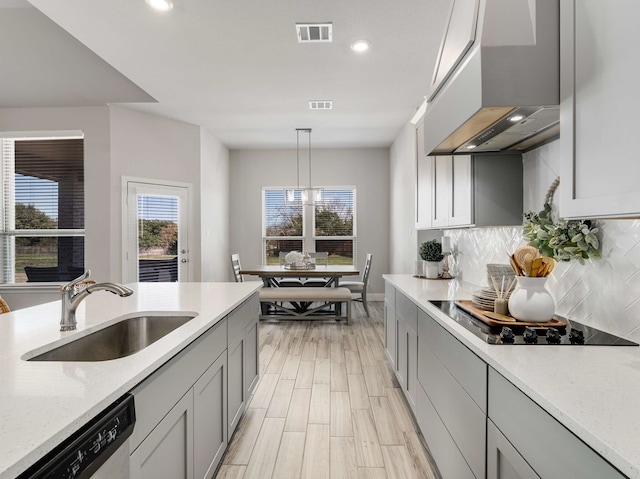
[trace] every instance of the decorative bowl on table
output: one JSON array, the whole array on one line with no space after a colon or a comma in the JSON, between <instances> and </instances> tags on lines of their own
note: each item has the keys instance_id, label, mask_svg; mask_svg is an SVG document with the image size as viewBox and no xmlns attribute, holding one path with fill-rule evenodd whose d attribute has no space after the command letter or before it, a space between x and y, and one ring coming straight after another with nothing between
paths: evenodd
<instances>
[{"instance_id":1,"label":"decorative bowl on table","mask_svg":"<svg viewBox=\"0 0 640 479\"><path fill-rule=\"evenodd\" d=\"M284 268L288 270L312 270L316 268L316 265L313 263L293 263L291 264L286 264L285 263Z\"/></svg>"}]
</instances>

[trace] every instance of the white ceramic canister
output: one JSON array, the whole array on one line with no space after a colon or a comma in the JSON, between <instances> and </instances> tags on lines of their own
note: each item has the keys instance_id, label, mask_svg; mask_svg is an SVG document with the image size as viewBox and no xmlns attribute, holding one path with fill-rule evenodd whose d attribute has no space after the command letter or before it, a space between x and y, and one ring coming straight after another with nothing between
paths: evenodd
<instances>
[{"instance_id":1,"label":"white ceramic canister","mask_svg":"<svg viewBox=\"0 0 640 479\"><path fill-rule=\"evenodd\" d=\"M554 301L550 293L545 286L547 277L531 277L517 276L518 285L515 290L511 293L508 305L510 314L515 318L522 321L537 322L546 322L553 318L555 311L555 306Z\"/></svg>"}]
</instances>

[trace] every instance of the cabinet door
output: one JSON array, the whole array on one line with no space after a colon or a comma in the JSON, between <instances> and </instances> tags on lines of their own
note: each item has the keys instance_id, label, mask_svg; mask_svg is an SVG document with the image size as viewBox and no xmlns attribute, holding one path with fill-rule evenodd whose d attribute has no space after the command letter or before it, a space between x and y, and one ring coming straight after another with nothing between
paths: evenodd
<instances>
[{"instance_id":1,"label":"cabinet door","mask_svg":"<svg viewBox=\"0 0 640 479\"><path fill-rule=\"evenodd\" d=\"M130 470L132 479L190 479L194 478L193 463L193 388L186 393L131 455Z\"/></svg>"},{"instance_id":2,"label":"cabinet door","mask_svg":"<svg viewBox=\"0 0 640 479\"><path fill-rule=\"evenodd\" d=\"M387 352L387 355L393 365L394 369L397 361L396 352L396 318L395 309L385 300L384 318L385 334L385 348Z\"/></svg>"},{"instance_id":3,"label":"cabinet door","mask_svg":"<svg viewBox=\"0 0 640 479\"><path fill-rule=\"evenodd\" d=\"M453 155L451 162L451 166L449 212L449 218L448 222L449 226L461 226L473 224L472 212L473 184L473 179L472 158L468 155Z\"/></svg>"},{"instance_id":4,"label":"cabinet door","mask_svg":"<svg viewBox=\"0 0 640 479\"><path fill-rule=\"evenodd\" d=\"M251 322L247 328L245 335L245 344L244 351L245 355L244 362L244 386L245 398L249 398L256 386L259 378L259 341L258 322L257 319Z\"/></svg>"},{"instance_id":5,"label":"cabinet door","mask_svg":"<svg viewBox=\"0 0 640 479\"><path fill-rule=\"evenodd\" d=\"M421 121L416 130L416 167L417 173L416 196L416 229L427 229L432 227L433 207L433 192L434 170L434 157L430 156L425 156L424 147L424 127Z\"/></svg>"},{"instance_id":6,"label":"cabinet door","mask_svg":"<svg viewBox=\"0 0 640 479\"><path fill-rule=\"evenodd\" d=\"M227 406L226 402L227 366L226 354L222 353L218 358L200 378L193 387L194 405L194 473L196 479L211 479L226 449L228 440L227 431Z\"/></svg>"},{"instance_id":7,"label":"cabinet door","mask_svg":"<svg viewBox=\"0 0 640 479\"><path fill-rule=\"evenodd\" d=\"M243 381L245 350L245 339L244 335L228 346L228 432L231 437L244 411L245 401L245 391Z\"/></svg>"},{"instance_id":8,"label":"cabinet door","mask_svg":"<svg viewBox=\"0 0 640 479\"><path fill-rule=\"evenodd\" d=\"M535 472L489 419L487 422L487 479L541 479Z\"/></svg>"},{"instance_id":9,"label":"cabinet door","mask_svg":"<svg viewBox=\"0 0 640 479\"><path fill-rule=\"evenodd\" d=\"M397 321L397 331L396 352L397 356L396 369L396 374L399 382L404 392L406 392L407 384L408 351L408 329L406 323L399 318Z\"/></svg>"},{"instance_id":10,"label":"cabinet door","mask_svg":"<svg viewBox=\"0 0 640 479\"><path fill-rule=\"evenodd\" d=\"M451 193L451 185L452 163L453 160L451 156L434 156L434 178L433 187L434 191L433 202L433 214L432 225L434 228L441 227L445 227L449 225L449 205Z\"/></svg>"},{"instance_id":11,"label":"cabinet door","mask_svg":"<svg viewBox=\"0 0 640 479\"><path fill-rule=\"evenodd\" d=\"M418 356L418 342L417 333L411 329L407 327L407 368L406 393L409 404L414 412L415 411L416 401L416 390L418 382L417 376Z\"/></svg>"},{"instance_id":12,"label":"cabinet door","mask_svg":"<svg viewBox=\"0 0 640 479\"><path fill-rule=\"evenodd\" d=\"M640 96L636 94L640 65L633 60L640 36L636 21L640 16L640 2L603 2L599 0L561 0L561 98L560 175L562 179L560 189L560 217L610 217L639 214L640 210L640 184L637 180L640 170L640 164L637 160L636 113L640 107Z\"/></svg>"}]
</instances>

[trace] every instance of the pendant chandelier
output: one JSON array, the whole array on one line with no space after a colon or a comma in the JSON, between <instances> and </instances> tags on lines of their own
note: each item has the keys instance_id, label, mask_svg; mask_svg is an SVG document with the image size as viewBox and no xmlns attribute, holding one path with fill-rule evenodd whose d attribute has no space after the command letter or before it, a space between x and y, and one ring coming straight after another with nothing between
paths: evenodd
<instances>
[{"instance_id":1,"label":"pendant chandelier","mask_svg":"<svg viewBox=\"0 0 640 479\"><path fill-rule=\"evenodd\" d=\"M323 201L324 192L322 188L312 187L311 176L311 128L296 128L296 155L297 177L297 185L296 189L287 189L285 196L285 201L288 203L293 203L297 200L295 199L296 191L300 191L302 204L307 205L311 205ZM301 186L300 181L300 133L308 133L308 182L307 186Z\"/></svg>"}]
</instances>

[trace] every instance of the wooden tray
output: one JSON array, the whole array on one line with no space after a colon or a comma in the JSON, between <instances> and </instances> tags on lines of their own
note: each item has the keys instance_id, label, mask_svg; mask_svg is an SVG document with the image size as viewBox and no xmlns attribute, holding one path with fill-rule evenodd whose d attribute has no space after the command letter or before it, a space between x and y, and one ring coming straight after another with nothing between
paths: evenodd
<instances>
[{"instance_id":1,"label":"wooden tray","mask_svg":"<svg viewBox=\"0 0 640 479\"><path fill-rule=\"evenodd\" d=\"M530 322L517 320L513 321L507 321L492 319L485 315L485 311L475 306L471 300L456 300L455 304L466 312L490 326L495 327L503 326L516 327L524 327L528 326L536 328L545 328L550 327L559 328L564 328L568 325L563 318L556 316L551 320L546 322Z\"/></svg>"}]
</instances>

